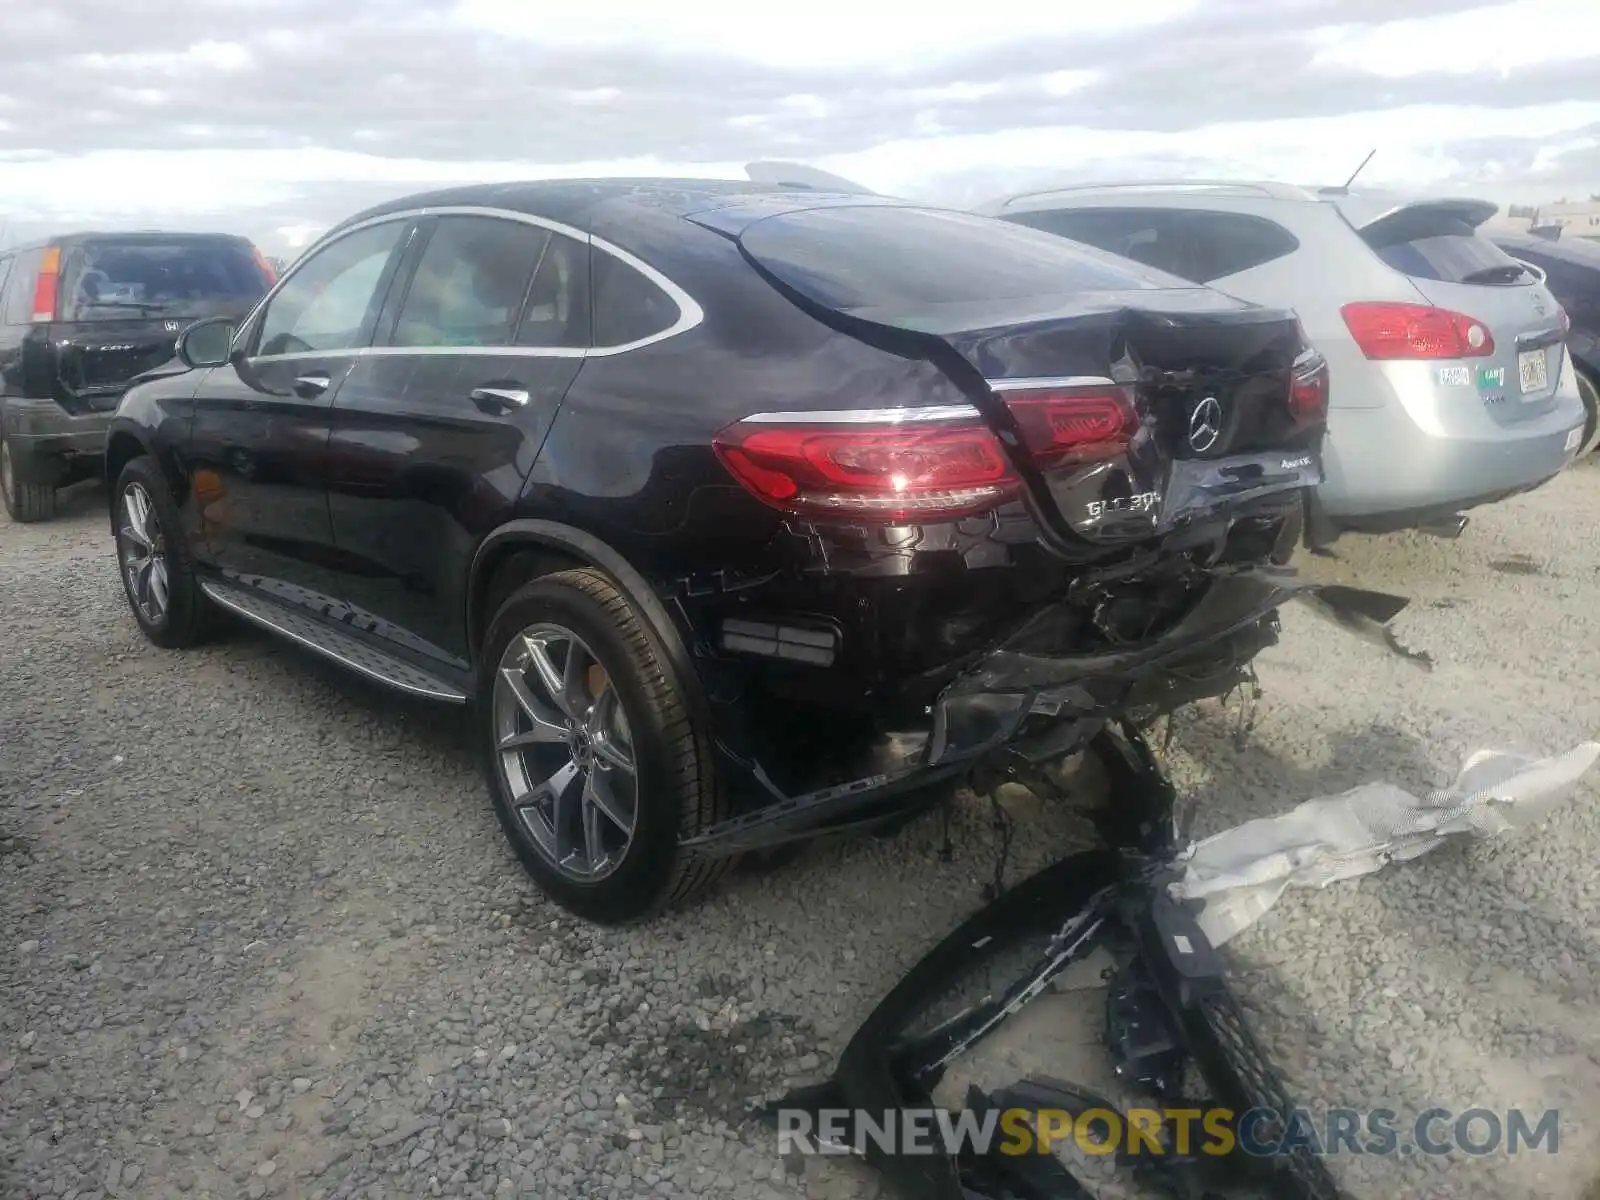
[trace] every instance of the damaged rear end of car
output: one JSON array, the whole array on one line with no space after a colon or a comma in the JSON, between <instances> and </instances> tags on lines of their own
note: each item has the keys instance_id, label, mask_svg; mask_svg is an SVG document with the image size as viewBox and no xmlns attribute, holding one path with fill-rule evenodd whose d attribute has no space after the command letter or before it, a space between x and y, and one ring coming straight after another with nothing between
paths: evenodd
<instances>
[{"instance_id":1,"label":"damaged rear end of car","mask_svg":"<svg viewBox=\"0 0 1600 1200\"><path fill-rule=\"evenodd\" d=\"M879 818L910 790L960 772L997 747L1037 757L1067 754L1124 713L1154 714L1232 689L1250 677L1249 661L1276 638L1276 609L1304 588L1286 564L1300 536L1304 492L1319 483L1328 371L1291 313L1256 307L1122 260L986 218L852 197L779 212L725 207L697 220L735 240L746 261L795 306L839 334L932 369L921 395L844 397L837 406L761 410L725 426L713 439L717 459L747 493L781 517L760 561L740 567L740 585L677 598L691 621L724 756L746 788L738 817L705 831L687 847L707 854L753 848Z\"/></svg>"}]
</instances>

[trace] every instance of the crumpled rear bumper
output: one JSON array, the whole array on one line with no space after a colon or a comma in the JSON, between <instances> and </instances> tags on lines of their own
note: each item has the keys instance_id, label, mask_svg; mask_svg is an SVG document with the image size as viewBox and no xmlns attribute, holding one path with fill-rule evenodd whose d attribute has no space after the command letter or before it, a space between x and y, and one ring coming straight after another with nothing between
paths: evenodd
<instances>
[{"instance_id":1,"label":"crumpled rear bumper","mask_svg":"<svg viewBox=\"0 0 1600 1200\"><path fill-rule=\"evenodd\" d=\"M1257 567L1217 576L1191 612L1160 635L1116 650L1087 655L1043 656L1000 647L963 673L944 690L934 710L934 733L928 749L929 766L976 754L1010 739L1029 715L1040 713L1066 720L1109 719L1141 706L1189 702L1222 687L1260 650L1276 641L1276 611L1285 603L1316 588L1288 568Z\"/></svg>"}]
</instances>

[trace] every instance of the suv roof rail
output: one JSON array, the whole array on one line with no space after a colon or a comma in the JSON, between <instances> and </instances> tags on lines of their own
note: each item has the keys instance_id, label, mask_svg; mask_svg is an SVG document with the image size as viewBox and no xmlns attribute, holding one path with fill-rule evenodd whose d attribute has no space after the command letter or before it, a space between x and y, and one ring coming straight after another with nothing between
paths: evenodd
<instances>
[{"instance_id":1,"label":"suv roof rail","mask_svg":"<svg viewBox=\"0 0 1600 1200\"><path fill-rule=\"evenodd\" d=\"M1206 191L1237 195L1254 195L1283 200L1308 201L1316 199L1316 194L1303 187L1278 182L1212 179L1154 179L1138 181L1119 181L1061 185L1014 194L1003 201L1001 207L1009 207L1015 202L1057 195L1136 191L1165 192Z\"/></svg>"}]
</instances>

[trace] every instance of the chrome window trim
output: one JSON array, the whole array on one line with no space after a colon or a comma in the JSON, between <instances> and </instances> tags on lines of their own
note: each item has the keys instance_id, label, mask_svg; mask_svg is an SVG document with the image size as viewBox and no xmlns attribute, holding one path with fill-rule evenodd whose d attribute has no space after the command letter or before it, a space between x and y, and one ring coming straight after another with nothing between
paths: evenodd
<instances>
[{"instance_id":1,"label":"chrome window trim","mask_svg":"<svg viewBox=\"0 0 1600 1200\"><path fill-rule=\"evenodd\" d=\"M241 332L250 328L261 312L313 256L347 236L379 224L414 221L439 216L476 216L525 224L578 241L592 249L613 256L661 288L678 308L678 320L658 333L620 345L584 347L547 347L504 345L457 347L394 347L372 346L334 350L254 356L251 362L286 362L306 358L430 355L561 358L608 357L649 346L691 330L704 321L704 309L690 294L660 271L614 243L564 223L533 214L486 206L442 205L381 214L356 223L325 236L306 250L260 301L240 325Z\"/></svg>"},{"instance_id":2,"label":"chrome window trim","mask_svg":"<svg viewBox=\"0 0 1600 1200\"><path fill-rule=\"evenodd\" d=\"M933 406L835 410L809 410L757 413L743 418L742 423L767 424L862 424L866 423L893 424L936 422L980 418L979 410L973 405L939 405Z\"/></svg>"},{"instance_id":3,"label":"chrome window trim","mask_svg":"<svg viewBox=\"0 0 1600 1200\"><path fill-rule=\"evenodd\" d=\"M1118 386L1113 379L1103 376L1055 376L1053 377L1023 377L987 380L992 391L999 393L1012 391L1054 388L1095 387Z\"/></svg>"}]
</instances>

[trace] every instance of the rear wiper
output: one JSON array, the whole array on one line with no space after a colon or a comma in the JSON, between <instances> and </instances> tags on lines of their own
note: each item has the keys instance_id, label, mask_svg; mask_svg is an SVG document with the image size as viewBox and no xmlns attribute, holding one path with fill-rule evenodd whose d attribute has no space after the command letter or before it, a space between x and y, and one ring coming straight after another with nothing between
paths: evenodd
<instances>
[{"instance_id":1,"label":"rear wiper","mask_svg":"<svg viewBox=\"0 0 1600 1200\"><path fill-rule=\"evenodd\" d=\"M1515 264L1489 266L1469 273L1459 279L1462 284L1483 284L1499 282L1515 282L1524 276L1533 277L1523 266Z\"/></svg>"}]
</instances>

